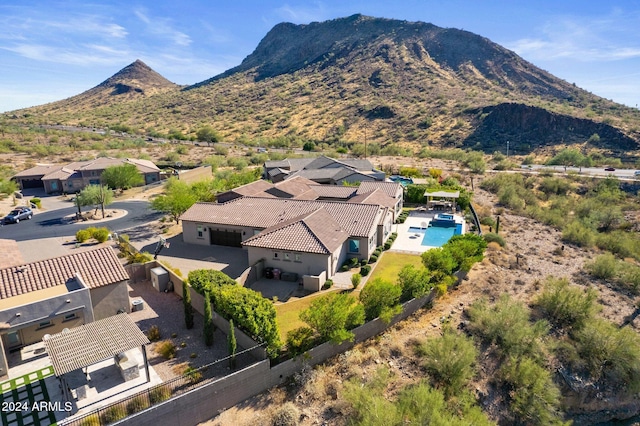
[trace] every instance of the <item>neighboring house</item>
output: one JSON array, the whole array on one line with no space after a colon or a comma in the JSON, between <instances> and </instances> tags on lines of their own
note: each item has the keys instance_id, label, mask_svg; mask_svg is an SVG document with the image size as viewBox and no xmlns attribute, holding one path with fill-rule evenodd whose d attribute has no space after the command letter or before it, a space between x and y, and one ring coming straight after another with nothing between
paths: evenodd
<instances>
[{"instance_id":1,"label":"neighboring house","mask_svg":"<svg viewBox=\"0 0 640 426\"><path fill-rule=\"evenodd\" d=\"M109 167L130 164L135 165L144 178L144 185L160 180L160 170L152 161L128 158L124 159L101 157L94 160L74 162L66 165L39 165L21 172L12 177L19 185L21 189L36 188L44 188L46 193L75 193L92 184L100 184L102 172Z\"/></svg>"},{"instance_id":2,"label":"neighboring house","mask_svg":"<svg viewBox=\"0 0 640 426\"><path fill-rule=\"evenodd\" d=\"M45 334L54 334L84 324L111 316L121 312L129 312L130 304L127 282L130 278L112 248L104 247L40 261L0 268L0 377L7 374L6 354L23 346L41 341Z\"/></svg>"},{"instance_id":3,"label":"neighboring house","mask_svg":"<svg viewBox=\"0 0 640 426\"><path fill-rule=\"evenodd\" d=\"M265 266L277 267L285 271L316 274L319 264L326 266L327 278L331 278L346 258L368 259L377 246L383 244L390 234L393 217L391 209L377 204L366 204L283 198L242 197L223 203L197 203L182 215L183 238L186 243L243 247L248 250L249 259L265 259ZM323 222L327 229L322 229Z\"/></svg>"},{"instance_id":4,"label":"neighboring house","mask_svg":"<svg viewBox=\"0 0 640 426\"><path fill-rule=\"evenodd\" d=\"M370 181L385 181L385 173L374 168L372 164L366 159L335 159L324 156L315 158L289 159L274 161L267 161L264 165L264 178L275 183L297 176L305 178L321 184L341 185L344 183L352 183Z\"/></svg>"}]
</instances>

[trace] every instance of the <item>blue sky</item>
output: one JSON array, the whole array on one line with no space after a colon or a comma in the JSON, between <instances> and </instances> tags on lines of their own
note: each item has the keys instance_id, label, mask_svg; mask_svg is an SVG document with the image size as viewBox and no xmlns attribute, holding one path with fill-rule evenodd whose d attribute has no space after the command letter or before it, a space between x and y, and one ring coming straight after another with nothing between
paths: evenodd
<instances>
[{"instance_id":1,"label":"blue sky","mask_svg":"<svg viewBox=\"0 0 640 426\"><path fill-rule=\"evenodd\" d=\"M438 26L464 29L488 38L514 51L527 60L561 78L600 96L634 107L640 103L640 1L530 0L525 2L462 0L275 1L145 0L70 0L12 1L0 1L0 112L51 102L78 94L95 86L135 60L140 59L171 81L181 84L191 84L205 80L239 64L274 25L281 22L306 23L348 16L357 13L378 17L429 22Z\"/></svg>"}]
</instances>

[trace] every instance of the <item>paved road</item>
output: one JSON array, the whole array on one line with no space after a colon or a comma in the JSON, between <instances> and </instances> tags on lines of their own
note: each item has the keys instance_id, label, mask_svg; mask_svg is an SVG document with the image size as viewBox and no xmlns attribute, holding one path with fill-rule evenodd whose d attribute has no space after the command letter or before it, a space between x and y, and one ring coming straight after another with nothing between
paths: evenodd
<instances>
[{"instance_id":1,"label":"paved road","mask_svg":"<svg viewBox=\"0 0 640 426\"><path fill-rule=\"evenodd\" d=\"M64 220L65 216L73 215L78 210L72 206L36 213L31 220L21 221L17 224L6 224L0 228L0 239L12 239L18 242L39 239L56 237L73 236L78 230L89 226L87 222L69 222ZM100 222L94 226L104 226L115 232L120 232L125 229L138 227L159 218L161 214L150 209L147 201L122 201L110 204L106 209L120 209L125 210L129 213L121 218Z\"/></svg>"},{"instance_id":2,"label":"paved road","mask_svg":"<svg viewBox=\"0 0 640 426\"><path fill-rule=\"evenodd\" d=\"M589 168L585 167L581 168L575 167L566 167L566 172L572 171L580 174L596 176L607 176L611 175L621 179L634 179L635 169L617 169L614 171L605 171L603 167L595 167ZM530 165L532 166L523 166L523 170L527 170L529 169L538 171L542 169L552 170L563 173L565 172L565 166L560 166Z\"/></svg>"}]
</instances>

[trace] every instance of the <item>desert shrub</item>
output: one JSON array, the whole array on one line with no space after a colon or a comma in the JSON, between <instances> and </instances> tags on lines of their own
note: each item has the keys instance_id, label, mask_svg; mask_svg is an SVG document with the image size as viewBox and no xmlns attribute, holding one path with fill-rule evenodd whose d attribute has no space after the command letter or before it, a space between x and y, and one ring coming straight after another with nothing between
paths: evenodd
<instances>
[{"instance_id":1,"label":"desert shrub","mask_svg":"<svg viewBox=\"0 0 640 426\"><path fill-rule=\"evenodd\" d=\"M631 394L640 390L640 337L631 327L624 327L620 328L616 325L600 319L592 319L578 332L573 336L577 342L578 353L595 379L607 379L609 385L618 388L623 388Z\"/></svg>"},{"instance_id":2,"label":"desert shrub","mask_svg":"<svg viewBox=\"0 0 640 426\"><path fill-rule=\"evenodd\" d=\"M500 377L509 386L510 405L511 411L516 417L518 424L533 424L544 425L561 424L559 409L561 393L554 383L550 372L538 364L535 360L527 357L517 358L511 358L500 370Z\"/></svg>"},{"instance_id":3,"label":"desert shrub","mask_svg":"<svg viewBox=\"0 0 640 426\"><path fill-rule=\"evenodd\" d=\"M41 199L36 197L33 198L29 200L30 203L35 205L38 209L41 209Z\"/></svg>"},{"instance_id":4,"label":"desert shrub","mask_svg":"<svg viewBox=\"0 0 640 426\"><path fill-rule=\"evenodd\" d=\"M535 300L535 304L545 313L545 317L549 318L552 323L558 327L576 330L581 329L589 318L593 316L598 309L597 300L597 292L592 289L583 290L580 288L571 286L566 278L559 279L548 277L543 291Z\"/></svg>"},{"instance_id":5,"label":"desert shrub","mask_svg":"<svg viewBox=\"0 0 640 426\"><path fill-rule=\"evenodd\" d=\"M562 240L568 243L575 244L582 247L592 247L595 242L595 232L591 229L580 222L581 221L574 220L565 226L562 231Z\"/></svg>"},{"instance_id":6,"label":"desert shrub","mask_svg":"<svg viewBox=\"0 0 640 426\"><path fill-rule=\"evenodd\" d=\"M389 323L393 316L401 312L401 307L399 303L402 290L399 286L379 278L376 278L365 286L361 292L359 298L363 305L366 319L371 320L380 317L384 322Z\"/></svg>"},{"instance_id":7,"label":"desert shrub","mask_svg":"<svg viewBox=\"0 0 640 426\"><path fill-rule=\"evenodd\" d=\"M531 324L529 310L521 303L513 301L505 295L493 306L489 307L483 299L472 304L467 311L470 319L469 329L488 343L495 343L500 349L505 357L525 355L538 356L542 353L541 339L548 334L548 324L542 320Z\"/></svg>"},{"instance_id":8,"label":"desert shrub","mask_svg":"<svg viewBox=\"0 0 640 426\"><path fill-rule=\"evenodd\" d=\"M354 258L350 258L348 261L351 268L356 267L359 263L359 259L355 257Z\"/></svg>"},{"instance_id":9,"label":"desert shrub","mask_svg":"<svg viewBox=\"0 0 640 426\"><path fill-rule=\"evenodd\" d=\"M422 365L432 379L437 388L442 389L447 399L461 393L462 389L468 384L474 375L474 366L478 352L470 338L456 333L447 327L441 337L428 340L417 347L416 351L421 358Z\"/></svg>"},{"instance_id":10,"label":"desert shrub","mask_svg":"<svg viewBox=\"0 0 640 426\"><path fill-rule=\"evenodd\" d=\"M595 243L600 249L607 250L623 258L630 257L640 260L640 239L633 233L626 232L621 230L615 230L614 232L602 233L597 234Z\"/></svg>"},{"instance_id":11,"label":"desert shrub","mask_svg":"<svg viewBox=\"0 0 640 426\"><path fill-rule=\"evenodd\" d=\"M366 276L370 273L371 269L372 269L370 265L365 265L360 268L360 275L362 276Z\"/></svg>"},{"instance_id":12,"label":"desert shrub","mask_svg":"<svg viewBox=\"0 0 640 426\"><path fill-rule=\"evenodd\" d=\"M158 343L155 349L155 352L161 355L166 359L171 359L175 357L176 347L174 343L170 340L165 340Z\"/></svg>"},{"instance_id":13,"label":"desert shrub","mask_svg":"<svg viewBox=\"0 0 640 426\"><path fill-rule=\"evenodd\" d=\"M640 266L635 265L620 260L618 268L617 281L621 284L631 289L632 291L637 292L640 288Z\"/></svg>"},{"instance_id":14,"label":"desert shrub","mask_svg":"<svg viewBox=\"0 0 640 426\"><path fill-rule=\"evenodd\" d=\"M84 229L84 230L81 229L76 232L76 239L79 243L83 243L90 239L91 238L91 234L88 230Z\"/></svg>"},{"instance_id":15,"label":"desert shrub","mask_svg":"<svg viewBox=\"0 0 640 426\"><path fill-rule=\"evenodd\" d=\"M613 278L616 274L618 261L613 254L609 253L605 253L605 254L598 256L591 262L585 264L585 268L589 274L597 278L604 279L609 279Z\"/></svg>"},{"instance_id":16,"label":"desert shrub","mask_svg":"<svg viewBox=\"0 0 640 426\"><path fill-rule=\"evenodd\" d=\"M362 277L360 274L356 273L351 276L351 282L354 289L355 289L360 285L362 278Z\"/></svg>"},{"instance_id":17,"label":"desert shrub","mask_svg":"<svg viewBox=\"0 0 640 426\"><path fill-rule=\"evenodd\" d=\"M495 227L496 223L494 218L490 216L485 216L481 218L480 219L480 223L483 225L488 226Z\"/></svg>"},{"instance_id":18,"label":"desert shrub","mask_svg":"<svg viewBox=\"0 0 640 426\"><path fill-rule=\"evenodd\" d=\"M273 416L273 426L295 426L299 424L300 417L300 413L298 409L294 403L290 402L286 402L276 410Z\"/></svg>"},{"instance_id":19,"label":"desert shrub","mask_svg":"<svg viewBox=\"0 0 640 426\"><path fill-rule=\"evenodd\" d=\"M161 336L160 328L156 325L152 325L149 329L147 333L147 336L151 342L154 342L160 340Z\"/></svg>"},{"instance_id":20,"label":"desert shrub","mask_svg":"<svg viewBox=\"0 0 640 426\"><path fill-rule=\"evenodd\" d=\"M184 369L183 375L189 382L190 384L194 384L199 382L201 381L203 376L202 372L190 365L189 364L185 370Z\"/></svg>"},{"instance_id":21,"label":"desert shrub","mask_svg":"<svg viewBox=\"0 0 640 426\"><path fill-rule=\"evenodd\" d=\"M504 239L501 235L494 233L485 233L487 234L483 234L483 236L484 240L488 243L494 242L498 244L502 247L503 247L507 244L506 243Z\"/></svg>"},{"instance_id":22,"label":"desert shrub","mask_svg":"<svg viewBox=\"0 0 640 426\"><path fill-rule=\"evenodd\" d=\"M166 385L160 385L150 390L149 396L151 404L156 404L168 400L171 396L172 390Z\"/></svg>"},{"instance_id":23,"label":"desert shrub","mask_svg":"<svg viewBox=\"0 0 640 426\"><path fill-rule=\"evenodd\" d=\"M127 417L127 412L125 408L120 405L115 405L108 408L101 414L100 418L103 424L110 424Z\"/></svg>"},{"instance_id":24,"label":"desert shrub","mask_svg":"<svg viewBox=\"0 0 640 426\"><path fill-rule=\"evenodd\" d=\"M314 343L314 333L313 329L306 327L300 327L295 329L288 332L286 339L286 344L289 352L292 356L296 356L301 354L307 351L313 347Z\"/></svg>"},{"instance_id":25,"label":"desert shrub","mask_svg":"<svg viewBox=\"0 0 640 426\"><path fill-rule=\"evenodd\" d=\"M134 398L127 404L126 408L127 414L131 415L147 408L150 406L150 403L146 396L147 395L141 395Z\"/></svg>"},{"instance_id":26,"label":"desert shrub","mask_svg":"<svg viewBox=\"0 0 640 426\"><path fill-rule=\"evenodd\" d=\"M110 233L108 229L104 227L100 228L98 228L93 231L92 236L95 239L99 242L102 243L106 241L107 241L108 237L109 237Z\"/></svg>"}]
</instances>

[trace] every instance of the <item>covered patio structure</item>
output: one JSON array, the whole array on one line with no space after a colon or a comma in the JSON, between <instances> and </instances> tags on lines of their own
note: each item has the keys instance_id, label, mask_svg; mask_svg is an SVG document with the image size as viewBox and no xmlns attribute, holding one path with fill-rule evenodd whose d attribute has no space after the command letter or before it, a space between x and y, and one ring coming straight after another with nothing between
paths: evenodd
<instances>
[{"instance_id":1,"label":"covered patio structure","mask_svg":"<svg viewBox=\"0 0 640 426\"><path fill-rule=\"evenodd\" d=\"M445 211L456 211L456 201L460 196L460 191L429 191L427 190L424 194L426 198L426 206L428 210Z\"/></svg>"},{"instance_id":2,"label":"covered patio structure","mask_svg":"<svg viewBox=\"0 0 640 426\"><path fill-rule=\"evenodd\" d=\"M88 372L88 367L106 360L113 359L121 374L123 382L139 376L138 363L132 359L128 359L127 352L137 348L141 349L147 381L151 380L145 345L150 343L149 339L137 326L126 313L122 313L49 336L45 336L44 343L55 373L61 383L65 401L74 402L75 399L79 400L85 398L90 378ZM80 387L75 382L71 387L67 378L67 374L85 369L85 381ZM74 397L71 391L73 386L76 396Z\"/></svg>"}]
</instances>

